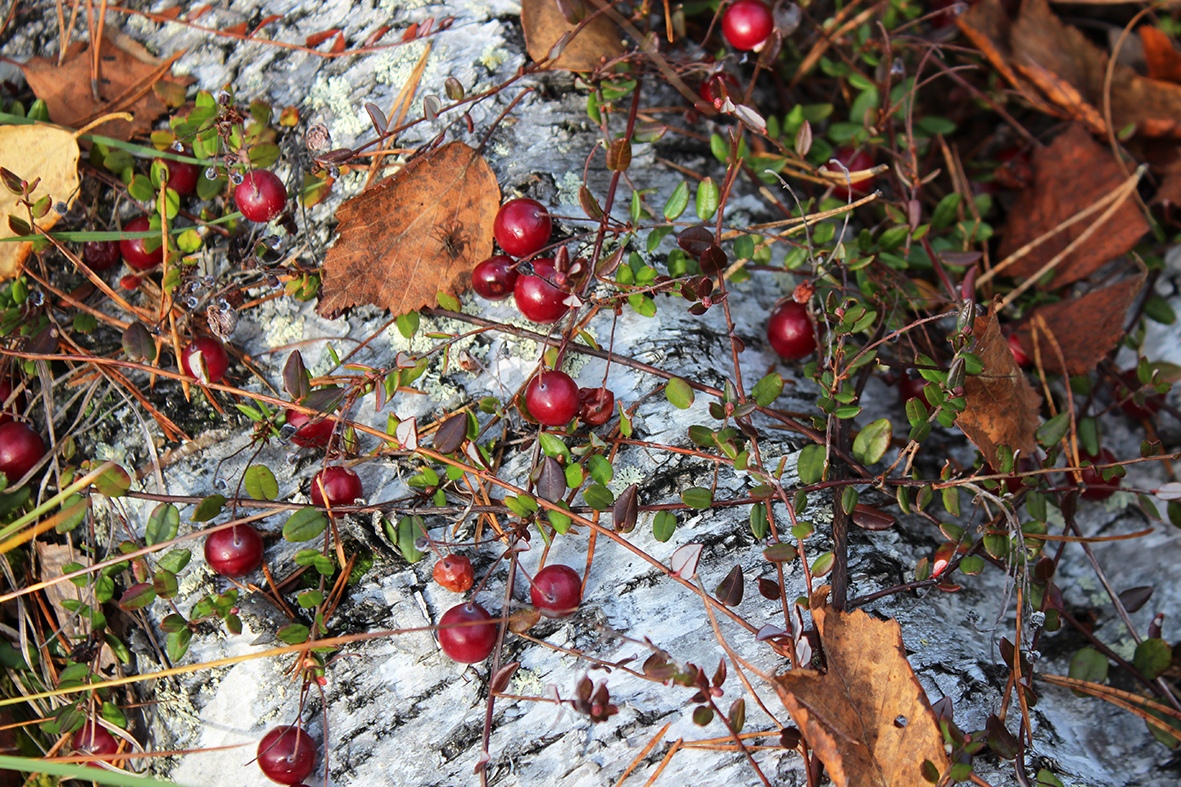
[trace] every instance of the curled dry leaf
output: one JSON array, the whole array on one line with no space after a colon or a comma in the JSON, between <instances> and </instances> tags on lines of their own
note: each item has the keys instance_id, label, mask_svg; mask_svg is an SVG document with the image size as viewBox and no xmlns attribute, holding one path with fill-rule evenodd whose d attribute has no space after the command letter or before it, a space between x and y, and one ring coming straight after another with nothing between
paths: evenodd
<instances>
[{"instance_id":1,"label":"curled dry leaf","mask_svg":"<svg viewBox=\"0 0 1181 787\"><path fill-rule=\"evenodd\" d=\"M1082 296L1039 307L1021 322L1016 334L1023 350L1029 358L1034 359L1034 334L1037 317L1041 316L1047 330L1061 349L1064 366L1048 337L1038 334L1038 345L1043 367L1048 373L1077 375L1089 373L1124 337L1123 321L1128 310L1144 285L1145 278L1142 274L1093 291Z\"/></svg>"},{"instance_id":2,"label":"curled dry leaf","mask_svg":"<svg viewBox=\"0 0 1181 787\"><path fill-rule=\"evenodd\" d=\"M974 334L977 338L973 352L980 358L983 368L980 374L966 377L964 384L966 409L957 416L956 423L992 466L1001 466L996 450L1001 444L1030 456L1036 448L1035 434L1038 426L1038 411L1041 400L1017 365L1006 338L1002 335L994 308L988 316L976 318Z\"/></svg>"},{"instance_id":3,"label":"curled dry leaf","mask_svg":"<svg viewBox=\"0 0 1181 787\"><path fill-rule=\"evenodd\" d=\"M826 658L827 672L821 673L811 669L794 669L773 679L781 700L837 787L930 787L920 772L924 761L930 760L942 774L949 766L938 725L923 690L907 660L899 625L896 620L878 620L859 610L849 613L832 610L824 602L827 586L813 596L811 608Z\"/></svg>"},{"instance_id":4,"label":"curled dry leaf","mask_svg":"<svg viewBox=\"0 0 1181 787\"><path fill-rule=\"evenodd\" d=\"M1009 20L1000 0L981 0L956 19L960 29L989 59L1002 75L1035 105L1053 114L1085 122L1093 133L1106 135L1103 111L1108 55L1088 40L1081 31L1064 23L1054 14L1046 0L1023 0L1016 20ZM1181 137L1181 85L1140 76L1130 67L1116 62L1110 92L1110 109L1115 132L1134 125L1138 135L1150 137Z\"/></svg>"},{"instance_id":5,"label":"curled dry leaf","mask_svg":"<svg viewBox=\"0 0 1181 787\"><path fill-rule=\"evenodd\" d=\"M472 267L491 254L492 225L501 199L496 177L477 151L460 142L452 142L420 158L392 177L340 206L337 212L340 237L328 253L323 270L323 295L317 311L328 317L354 305L371 304L399 314L435 304L439 291L454 295L468 286Z\"/></svg>"},{"instance_id":6,"label":"curled dry leaf","mask_svg":"<svg viewBox=\"0 0 1181 787\"><path fill-rule=\"evenodd\" d=\"M33 202L47 195L53 201L49 211L37 221L39 227L46 230L54 226L60 217L55 208L58 202L73 205L79 186L77 169L79 149L73 134L68 131L51 126L39 125L0 126L0 161L20 178L31 183L40 177L40 182L32 194ZM0 243L0 280L10 279L18 273L31 248L31 243ZM6 188L0 188L0 238L15 238L16 234L9 226L8 217L12 215L27 222L28 216L23 206L19 205L18 197Z\"/></svg>"},{"instance_id":7,"label":"curled dry leaf","mask_svg":"<svg viewBox=\"0 0 1181 787\"><path fill-rule=\"evenodd\" d=\"M1022 192L1011 210L999 250L1001 258L1007 257L1117 189L1127 177L1109 151L1093 140L1081 126L1073 125L1050 145L1034 152L1032 187ZM1133 200L1127 200L1086 242L1055 269L1051 286L1061 287L1087 276L1109 261L1130 251L1150 228ZM1004 269L1004 276L1030 277L1090 227L1092 222L1080 221L1056 234Z\"/></svg>"},{"instance_id":8,"label":"curled dry leaf","mask_svg":"<svg viewBox=\"0 0 1181 787\"><path fill-rule=\"evenodd\" d=\"M610 59L624 52L619 27L603 13L595 17L581 27L567 20L554 0L522 0L521 18L528 54L536 63L545 61L554 45L567 33L575 33L566 43L559 56L545 67L552 70L591 71L599 65L602 58ZM593 4L588 3L587 14L593 13Z\"/></svg>"},{"instance_id":9,"label":"curled dry leaf","mask_svg":"<svg viewBox=\"0 0 1181 787\"><path fill-rule=\"evenodd\" d=\"M157 60L138 43L121 36L116 42L106 35L101 44L99 95L97 99L91 89L91 56L88 45L80 43L72 45L60 67L56 58L33 57L21 67L25 78L36 96L46 102L51 120L58 125L80 128L102 115L117 112L130 112L134 119L130 122L119 120L103 124L96 133L122 139L150 131L153 122L166 112L167 108L152 87L162 79L181 86L187 81L169 76L171 64L184 53L180 51L164 61Z\"/></svg>"},{"instance_id":10,"label":"curled dry leaf","mask_svg":"<svg viewBox=\"0 0 1181 787\"><path fill-rule=\"evenodd\" d=\"M1143 25L1138 30L1150 79L1181 83L1181 52L1177 51L1168 35L1152 25Z\"/></svg>"}]
</instances>

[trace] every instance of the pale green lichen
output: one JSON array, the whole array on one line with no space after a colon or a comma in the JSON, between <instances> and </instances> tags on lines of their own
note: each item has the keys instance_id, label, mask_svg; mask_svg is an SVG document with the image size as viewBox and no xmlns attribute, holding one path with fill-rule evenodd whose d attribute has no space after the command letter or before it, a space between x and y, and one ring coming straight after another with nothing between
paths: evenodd
<instances>
[{"instance_id":1,"label":"pale green lichen","mask_svg":"<svg viewBox=\"0 0 1181 787\"><path fill-rule=\"evenodd\" d=\"M415 69L425 50L426 42L419 41L389 50L377 56L374 61L374 78L377 83L389 85L397 92L411 79ZM442 56L435 51L428 59L422 75L424 83L437 69L437 64ZM422 111L421 99L424 91L418 90L409 110L410 116L420 115Z\"/></svg>"},{"instance_id":2,"label":"pale green lichen","mask_svg":"<svg viewBox=\"0 0 1181 787\"><path fill-rule=\"evenodd\" d=\"M583 185L583 179L578 173L572 172L566 172L557 183L558 189L558 199L561 204L572 205L576 205L580 204L579 195L580 190Z\"/></svg>"},{"instance_id":3,"label":"pale green lichen","mask_svg":"<svg viewBox=\"0 0 1181 787\"><path fill-rule=\"evenodd\" d=\"M616 466L613 480L608 484L608 488L617 496L632 484L641 485L648 479L648 475L635 466Z\"/></svg>"},{"instance_id":4,"label":"pale green lichen","mask_svg":"<svg viewBox=\"0 0 1181 787\"><path fill-rule=\"evenodd\" d=\"M483 66L490 72L494 72L509 59L509 51L505 46L503 40L496 39L488 42L479 58L479 62Z\"/></svg>"},{"instance_id":5,"label":"pale green lichen","mask_svg":"<svg viewBox=\"0 0 1181 787\"><path fill-rule=\"evenodd\" d=\"M308 94L307 104L314 111L328 110L332 116L330 130L334 136L352 138L364 133L371 123L366 113L353 103L353 83L344 76L317 76Z\"/></svg>"},{"instance_id":6,"label":"pale green lichen","mask_svg":"<svg viewBox=\"0 0 1181 787\"><path fill-rule=\"evenodd\" d=\"M288 345L304 339L305 319L299 312L290 298L279 298L260 304L257 308L255 318L256 324L261 328L267 347L274 348Z\"/></svg>"}]
</instances>

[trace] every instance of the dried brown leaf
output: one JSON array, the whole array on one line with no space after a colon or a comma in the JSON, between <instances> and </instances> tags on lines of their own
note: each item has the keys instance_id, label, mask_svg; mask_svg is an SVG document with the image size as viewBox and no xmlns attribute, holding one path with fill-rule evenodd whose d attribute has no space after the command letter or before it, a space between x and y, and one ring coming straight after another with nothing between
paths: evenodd
<instances>
[{"instance_id":1,"label":"dried brown leaf","mask_svg":"<svg viewBox=\"0 0 1181 787\"><path fill-rule=\"evenodd\" d=\"M810 669L794 669L774 679L780 698L837 787L929 787L920 770L924 761L929 759L942 774L949 768L942 737L925 694L907 660L899 626L896 620L878 620L859 610L848 613L831 610L824 603L825 588L813 596L812 611L828 663L824 674Z\"/></svg>"},{"instance_id":2,"label":"dried brown leaf","mask_svg":"<svg viewBox=\"0 0 1181 787\"><path fill-rule=\"evenodd\" d=\"M492 225L500 202L499 184L488 165L475 149L454 141L421 158L379 185L342 204L337 212L340 237L328 253L323 269L323 296L317 310L324 315L334 315L351 306L369 303L399 314L435 304L439 291L455 295L468 286L473 266L491 254Z\"/></svg>"},{"instance_id":3,"label":"dried brown leaf","mask_svg":"<svg viewBox=\"0 0 1181 787\"><path fill-rule=\"evenodd\" d=\"M97 101L91 89L91 58L88 45L80 43L71 46L60 68L55 58L33 57L21 68L35 96L46 101L52 122L77 129L102 115L123 111L130 112L135 118L130 122L119 120L106 123L98 131L104 135L124 139L150 131L153 122L168 110L151 87L162 78L185 85L184 81L167 75L171 65L182 53L177 53L165 61L156 60L141 46L132 41L120 38L117 44L105 36L102 42L100 73Z\"/></svg>"},{"instance_id":4,"label":"dried brown leaf","mask_svg":"<svg viewBox=\"0 0 1181 787\"><path fill-rule=\"evenodd\" d=\"M1143 25L1138 30L1147 66L1148 78L1173 82L1181 82L1181 53L1176 50L1169 36L1159 29L1151 25Z\"/></svg>"},{"instance_id":5,"label":"dried brown leaf","mask_svg":"<svg viewBox=\"0 0 1181 787\"><path fill-rule=\"evenodd\" d=\"M1019 195L1010 213L999 250L1000 257L1006 257L1118 188L1126 177L1109 151L1093 140L1081 126L1074 125L1049 145L1034 152L1032 186ZM1131 250L1149 228L1137 205L1129 199L1094 234L1089 241L1056 268L1052 281L1052 287L1061 287L1087 276L1109 261ZM1034 250L1007 268L1004 275L1028 278L1090 227L1089 222L1078 222L1037 246Z\"/></svg>"},{"instance_id":6,"label":"dried brown leaf","mask_svg":"<svg viewBox=\"0 0 1181 787\"><path fill-rule=\"evenodd\" d=\"M1017 332L1018 339L1029 358L1034 358L1033 326L1035 317L1040 316L1062 352L1065 369L1048 338L1043 335L1038 337L1042 365L1046 371L1057 374L1079 375L1089 373L1124 337L1123 323L1126 314L1144 284L1144 274L1090 292L1080 297L1040 306L1023 320Z\"/></svg>"},{"instance_id":7,"label":"dried brown leaf","mask_svg":"<svg viewBox=\"0 0 1181 787\"><path fill-rule=\"evenodd\" d=\"M983 368L981 374L968 376L963 384L967 407L956 419L957 424L990 464L1000 466L996 448L1002 444L1031 456L1036 448L1035 434L1038 426L1038 411L1041 399L1031 386L1014 359L1006 338L1002 335L994 308L988 316L977 318L973 331L977 339L973 352L980 358Z\"/></svg>"},{"instance_id":8,"label":"dried brown leaf","mask_svg":"<svg viewBox=\"0 0 1181 787\"><path fill-rule=\"evenodd\" d=\"M50 197L54 206L36 222L41 229L48 230L61 218L55 207L59 203L73 205L79 188L78 164L79 147L72 133L54 126L37 124L33 125L13 125L0 127L0 161L20 178L31 183L40 178L38 186L31 196L34 202L46 196ZM32 247L29 242L8 242L0 244L0 280L10 279L19 272ZM27 221L28 215L16 196L3 187L0 191L0 238L15 238L16 234L9 226L8 217L12 215Z\"/></svg>"},{"instance_id":9,"label":"dried brown leaf","mask_svg":"<svg viewBox=\"0 0 1181 787\"><path fill-rule=\"evenodd\" d=\"M545 68L555 70L590 71L598 66L602 58L610 59L624 52L619 27L605 15L601 14L586 24L568 42L558 58ZM552 48L564 34L578 30L578 25L568 22L553 0L522 0L521 18L528 54L535 62L545 61Z\"/></svg>"}]
</instances>

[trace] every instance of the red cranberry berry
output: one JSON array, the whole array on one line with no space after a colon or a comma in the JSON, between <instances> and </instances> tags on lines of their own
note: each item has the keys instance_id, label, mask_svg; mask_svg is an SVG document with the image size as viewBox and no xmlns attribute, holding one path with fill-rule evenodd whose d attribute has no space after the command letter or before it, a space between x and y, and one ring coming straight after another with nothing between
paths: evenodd
<instances>
[{"instance_id":1,"label":"red cranberry berry","mask_svg":"<svg viewBox=\"0 0 1181 787\"><path fill-rule=\"evenodd\" d=\"M296 428L296 432L291 438L291 442L300 447L327 447L335 427L335 422L331 419L311 416L305 413L289 409L285 411L286 417L286 423Z\"/></svg>"},{"instance_id":2,"label":"red cranberry berry","mask_svg":"<svg viewBox=\"0 0 1181 787\"><path fill-rule=\"evenodd\" d=\"M258 764L264 775L274 782L285 785L297 785L312 773L316 759L316 744L306 732L294 726L282 726L270 730L260 741L257 752Z\"/></svg>"},{"instance_id":3,"label":"red cranberry berry","mask_svg":"<svg viewBox=\"0 0 1181 787\"><path fill-rule=\"evenodd\" d=\"M281 180L272 171L257 169L247 173L235 189L234 196L236 206L247 220L259 223L266 223L278 217L284 210L287 199L286 190Z\"/></svg>"},{"instance_id":4,"label":"red cranberry berry","mask_svg":"<svg viewBox=\"0 0 1181 787\"><path fill-rule=\"evenodd\" d=\"M509 201L502 205L494 219L493 232L496 241L506 253L515 257L525 257L542 249L549 241L552 228L552 222L547 209L540 203L532 199L518 198Z\"/></svg>"},{"instance_id":5,"label":"red cranberry berry","mask_svg":"<svg viewBox=\"0 0 1181 787\"><path fill-rule=\"evenodd\" d=\"M838 173L838 180L834 181L832 187L832 195L838 199L847 200L851 197L860 197L868 193L874 179L872 175L856 180L852 179L855 173L872 168L875 161L869 152L842 146L835 151L833 157L849 171L849 183L845 181L846 176L843 170L834 164L824 164L821 169L828 172Z\"/></svg>"},{"instance_id":6,"label":"red cranberry berry","mask_svg":"<svg viewBox=\"0 0 1181 787\"><path fill-rule=\"evenodd\" d=\"M928 404L925 394L925 386L927 381L920 377L913 377L903 372L896 385L901 400L904 404L913 398L920 397L923 403Z\"/></svg>"},{"instance_id":7,"label":"red cranberry berry","mask_svg":"<svg viewBox=\"0 0 1181 787\"><path fill-rule=\"evenodd\" d=\"M74 735L72 739L72 748L79 754L111 755L118 753L118 740L105 728L92 721L88 720ZM91 767L99 767L94 763L90 763Z\"/></svg>"},{"instance_id":8,"label":"red cranberry berry","mask_svg":"<svg viewBox=\"0 0 1181 787\"><path fill-rule=\"evenodd\" d=\"M39 463L46 454L45 444L39 434L23 422L11 421L0 424L0 470L7 478L10 486L23 477Z\"/></svg>"},{"instance_id":9,"label":"red cranberry berry","mask_svg":"<svg viewBox=\"0 0 1181 787\"><path fill-rule=\"evenodd\" d=\"M747 51L755 49L770 35L774 27L774 19L770 8L761 0L738 0L727 8L723 15L721 25L723 34L729 44L738 50Z\"/></svg>"},{"instance_id":10,"label":"red cranberry berry","mask_svg":"<svg viewBox=\"0 0 1181 787\"><path fill-rule=\"evenodd\" d=\"M137 270L149 270L163 261L163 249L157 238L127 238L119 242L121 255L128 265ZM123 225L123 231L128 232L145 232L152 229L149 218L145 216L140 216ZM149 243L155 244L154 248L148 249Z\"/></svg>"},{"instance_id":11,"label":"red cranberry berry","mask_svg":"<svg viewBox=\"0 0 1181 787\"><path fill-rule=\"evenodd\" d=\"M474 269L472 275L472 286L477 295L487 300L497 301L506 299L513 294L518 277L516 270L512 267L515 263L510 257L503 255L496 255L479 263Z\"/></svg>"},{"instance_id":12,"label":"red cranberry berry","mask_svg":"<svg viewBox=\"0 0 1181 787\"><path fill-rule=\"evenodd\" d=\"M1114 477L1109 480L1104 480L1103 472L1111 472L1111 469L1102 470L1089 466L1082 469L1081 473L1083 489L1081 493L1082 498L1094 501L1101 501L1111 497L1119 488L1121 481L1120 477ZM1106 465L1115 463L1117 460L1114 454L1106 448L1101 448L1097 456L1084 456L1083 460L1090 460L1093 464Z\"/></svg>"},{"instance_id":13,"label":"red cranberry berry","mask_svg":"<svg viewBox=\"0 0 1181 787\"><path fill-rule=\"evenodd\" d=\"M324 506L326 501L333 506L350 505L356 500L363 497L363 487L358 475L347 468L339 466L330 466L317 473L312 482L310 499L315 506ZM321 484L324 489L321 493Z\"/></svg>"},{"instance_id":14,"label":"red cranberry berry","mask_svg":"<svg viewBox=\"0 0 1181 787\"><path fill-rule=\"evenodd\" d=\"M100 271L108 269L114 266L121 260L120 241L91 241L83 244L83 262L94 271Z\"/></svg>"},{"instance_id":15,"label":"red cranberry berry","mask_svg":"<svg viewBox=\"0 0 1181 787\"><path fill-rule=\"evenodd\" d=\"M525 391L525 403L530 415L540 423L547 426L557 427L566 425L579 412L579 390L577 384L567 375L560 371L544 371L531 380Z\"/></svg>"},{"instance_id":16,"label":"red cranberry berry","mask_svg":"<svg viewBox=\"0 0 1181 787\"><path fill-rule=\"evenodd\" d=\"M452 592L463 593L470 589L474 583L474 572L470 559L461 555L450 554L439 559L435 564L432 571L433 578L439 585Z\"/></svg>"},{"instance_id":17,"label":"red cranberry berry","mask_svg":"<svg viewBox=\"0 0 1181 787\"><path fill-rule=\"evenodd\" d=\"M579 407L578 416L582 421L591 426L602 426L613 416L615 399L613 392L609 389L604 387L596 388L579 388Z\"/></svg>"},{"instance_id":18,"label":"red cranberry berry","mask_svg":"<svg viewBox=\"0 0 1181 787\"><path fill-rule=\"evenodd\" d=\"M229 364L229 359L223 345L218 341L210 337L197 337L181 353L181 364L185 372L205 384L218 382L223 379Z\"/></svg>"},{"instance_id":19,"label":"red cranberry berry","mask_svg":"<svg viewBox=\"0 0 1181 787\"><path fill-rule=\"evenodd\" d=\"M443 614L439 620L438 636L441 648L446 656L457 662L464 663L476 663L482 661L490 655L495 647L498 633L497 626L492 620L492 616L478 603L468 602L453 607Z\"/></svg>"},{"instance_id":20,"label":"red cranberry berry","mask_svg":"<svg viewBox=\"0 0 1181 787\"><path fill-rule=\"evenodd\" d=\"M732 102L736 101L741 94L741 87L737 79L729 73L720 72L710 76L700 85L698 93L702 100L711 105L718 107L723 101L725 96L731 97Z\"/></svg>"},{"instance_id":21,"label":"red cranberry berry","mask_svg":"<svg viewBox=\"0 0 1181 787\"><path fill-rule=\"evenodd\" d=\"M167 186L175 191L178 195L185 196L194 193L196 189L201 170L197 165L168 159L157 159L164 164L168 172Z\"/></svg>"},{"instance_id":22,"label":"red cranberry berry","mask_svg":"<svg viewBox=\"0 0 1181 787\"><path fill-rule=\"evenodd\" d=\"M263 554L263 542L261 537L253 527L247 524L243 524L211 533L206 538L204 545L204 553L206 561L212 570L223 576L237 578L251 573L261 565Z\"/></svg>"},{"instance_id":23,"label":"red cranberry berry","mask_svg":"<svg viewBox=\"0 0 1181 787\"><path fill-rule=\"evenodd\" d=\"M799 360L811 354L816 348L816 342L814 326L805 306L789 299L774 310L768 321L768 338L772 347L783 359L791 361Z\"/></svg>"},{"instance_id":24,"label":"red cranberry berry","mask_svg":"<svg viewBox=\"0 0 1181 787\"><path fill-rule=\"evenodd\" d=\"M1028 367L1031 363L1031 359L1025 351L1017 334L1013 333L1008 336L1007 340L1009 348L1013 356L1015 361L1019 367Z\"/></svg>"},{"instance_id":25,"label":"red cranberry berry","mask_svg":"<svg viewBox=\"0 0 1181 787\"><path fill-rule=\"evenodd\" d=\"M532 262L534 274L518 276L513 291L516 306L526 318L536 323L549 324L556 322L564 316L569 308L565 301L567 293L550 283L556 273L553 259L539 259Z\"/></svg>"},{"instance_id":26,"label":"red cranberry berry","mask_svg":"<svg viewBox=\"0 0 1181 787\"><path fill-rule=\"evenodd\" d=\"M581 578L575 570L565 565L551 564L543 568L534 576L531 588L531 598L533 605L548 617L566 617L574 613L581 602L582 587Z\"/></svg>"}]
</instances>

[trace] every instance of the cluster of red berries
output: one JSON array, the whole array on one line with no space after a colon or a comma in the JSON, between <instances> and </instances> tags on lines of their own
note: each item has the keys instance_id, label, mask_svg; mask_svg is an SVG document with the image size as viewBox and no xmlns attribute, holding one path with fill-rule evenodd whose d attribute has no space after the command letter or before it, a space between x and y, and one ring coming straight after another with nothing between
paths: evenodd
<instances>
[{"instance_id":1,"label":"cluster of red berries","mask_svg":"<svg viewBox=\"0 0 1181 787\"><path fill-rule=\"evenodd\" d=\"M439 619L437 634L442 652L454 661L467 664L481 662L492 653L498 638L498 627L496 622L483 606L472 600L449 608ZM538 571L532 580L530 593L533 606L545 616L556 618L567 617L576 611L582 600L582 579L575 570L565 565L551 564ZM453 554L438 561L434 572L436 580L443 576L449 579L457 572L465 578L466 587L471 587L470 562Z\"/></svg>"},{"instance_id":2,"label":"cluster of red berries","mask_svg":"<svg viewBox=\"0 0 1181 787\"><path fill-rule=\"evenodd\" d=\"M552 221L547 209L535 200L518 197L503 204L495 217L493 228L494 239L505 253L480 262L473 271L473 288L479 296L488 300L504 300L511 295L517 307L526 318L541 324L552 324L564 317L570 306L565 302L569 294L561 288L554 258L543 258L531 260L532 272L521 274L517 259L535 254L548 245L552 229Z\"/></svg>"}]
</instances>

